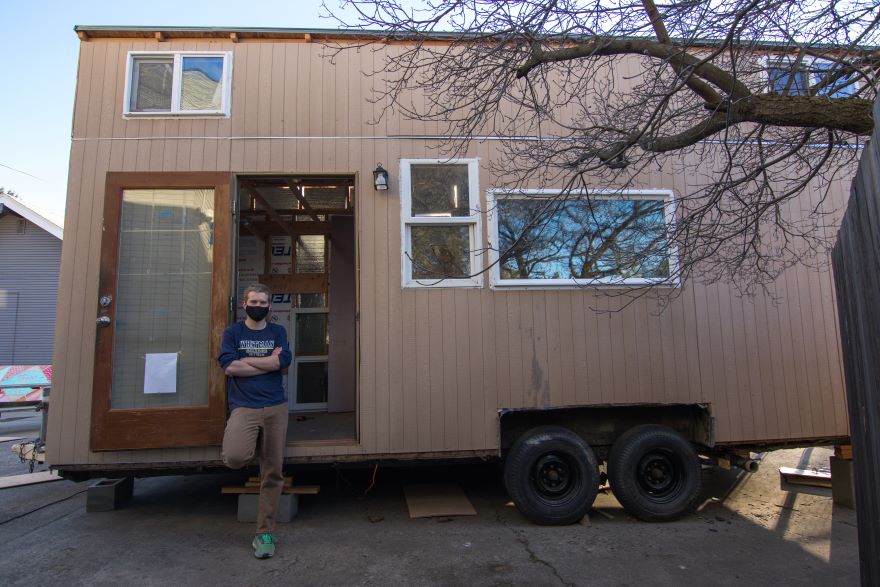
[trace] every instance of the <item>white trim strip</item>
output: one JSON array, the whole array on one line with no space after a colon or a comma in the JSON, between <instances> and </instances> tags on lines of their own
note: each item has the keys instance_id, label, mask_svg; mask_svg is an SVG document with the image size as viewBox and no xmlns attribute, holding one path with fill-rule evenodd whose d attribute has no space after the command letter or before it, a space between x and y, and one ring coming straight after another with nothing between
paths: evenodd
<instances>
[{"instance_id":1,"label":"white trim strip","mask_svg":"<svg viewBox=\"0 0 880 587\"><path fill-rule=\"evenodd\" d=\"M201 140L343 140L463 140L486 141L508 141L513 140L525 142L575 142L577 139L556 139L536 137L514 137L480 136L464 137L452 135L404 135L362 136L350 136L152 136L130 137L72 137L72 142L103 141ZM708 139L699 142L703 144L729 144L733 145L750 144L759 144L759 141L725 141ZM150 118L189 119L199 118L216 120L218 116L178 115L169 115ZM860 150L866 147L864 143L853 144L848 143L829 145L835 148L852 149ZM761 141L760 144L767 145L796 146L796 143L780 141ZM809 143L805 147L826 149L830 146L826 143Z\"/></svg>"}]
</instances>

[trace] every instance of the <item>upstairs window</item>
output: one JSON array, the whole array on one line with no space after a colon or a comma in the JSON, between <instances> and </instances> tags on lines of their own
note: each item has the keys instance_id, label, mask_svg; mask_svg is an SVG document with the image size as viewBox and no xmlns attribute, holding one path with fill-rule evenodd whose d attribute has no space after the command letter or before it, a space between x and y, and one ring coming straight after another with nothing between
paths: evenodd
<instances>
[{"instance_id":1,"label":"upstairs window","mask_svg":"<svg viewBox=\"0 0 880 587\"><path fill-rule=\"evenodd\" d=\"M672 219L672 193L665 190L581 193L562 194L548 190L529 190L521 192L496 192L490 195L490 248L493 258L492 278L494 286L635 285L674 281L674 261L667 238L667 225Z\"/></svg>"},{"instance_id":2,"label":"upstairs window","mask_svg":"<svg viewBox=\"0 0 880 587\"><path fill-rule=\"evenodd\" d=\"M819 95L823 95L835 98L839 98L852 97L858 89L858 84L855 74L843 75L840 74L841 66L835 63L817 60L812 63L812 86L821 86L816 93Z\"/></svg>"},{"instance_id":3,"label":"upstairs window","mask_svg":"<svg viewBox=\"0 0 880 587\"><path fill-rule=\"evenodd\" d=\"M768 72L769 88L771 93L791 95L806 95L809 88L809 76L807 71L803 64L796 68L793 63L786 59L773 61L768 63Z\"/></svg>"},{"instance_id":4,"label":"upstairs window","mask_svg":"<svg viewBox=\"0 0 880 587\"><path fill-rule=\"evenodd\" d=\"M806 59L796 66L793 60L787 58L767 60L767 69L769 89L771 93L802 96L810 95L812 89L816 88L815 94L836 98L852 97L859 87L855 74L841 75L841 64L818 59Z\"/></svg>"},{"instance_id":5,"label":"upstairs window","mask_svg":"<svg viewBox=\"0 0 880 587\"><path fill-rule=\"evenodd\" d=\"M229 52L152 52L136 53L129 53L127 81L125 95L124 114L130 116L166 116L170 115L225 116L229 115L231 69L232 57Z\"/></svg>"},{"instance_id":6,"label":"upstairs window","mask_svg":"<svg viewBox=\"0 0 880 587\"><path fill-rule=\"evenodd\" d=\"M401 206L403 254L402 265L403 285L407 287L434 286L445 287L480 286L482 282L480 276L481 269L476 252L481 239L478 182L478 164L476 159L446 160L406 160L401 160Z\"/></svg>"}]
</instances>

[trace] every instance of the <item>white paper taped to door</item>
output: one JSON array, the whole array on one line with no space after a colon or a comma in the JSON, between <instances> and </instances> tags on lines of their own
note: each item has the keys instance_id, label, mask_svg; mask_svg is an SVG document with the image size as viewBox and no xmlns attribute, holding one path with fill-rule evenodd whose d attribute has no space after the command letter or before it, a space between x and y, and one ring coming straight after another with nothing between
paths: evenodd
<instances>
[{"instance_id":1,"label":"white paper taped to door","mask_svg":"<svg viewBox=\"0 0 880 587\"><path fill-rule=\"evenodd\" d=\"M176 393L177 371L177 367L178 353L146 353L144 383L144 394Z\"/></svg>"}]
</instances>

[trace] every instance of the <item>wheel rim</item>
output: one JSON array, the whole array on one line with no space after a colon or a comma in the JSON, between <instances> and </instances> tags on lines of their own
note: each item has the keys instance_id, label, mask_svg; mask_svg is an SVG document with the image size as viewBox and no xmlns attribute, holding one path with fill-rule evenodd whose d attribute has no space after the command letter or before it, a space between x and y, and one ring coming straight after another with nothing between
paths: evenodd
<instances>
[{"instance_id":1,"label":"wheel rim","mask_svg":"<svg viewBox=\"0 0 880 587\"><path fill-rule=\"evenodd\" d=\"M577 477L577 469L569 458L557 453L548 453L540 457L534 465L532 473L532 482L539 495L550 500L558 500L566 497L576 485Z\"/></svg>"},{"instance_id":2,"label":"wheel rim","mask_svg":"<svg viewBox=\"0 0 880 587\"><path fill-rule=\"evenodd\" d=\"M654 450L644 455L638 463L636 472L639 485L645 493L655 501L662 502L669 501L675 497L682 484L682 465L679 459L670 451Z\"/></svg>"}]
</instances>

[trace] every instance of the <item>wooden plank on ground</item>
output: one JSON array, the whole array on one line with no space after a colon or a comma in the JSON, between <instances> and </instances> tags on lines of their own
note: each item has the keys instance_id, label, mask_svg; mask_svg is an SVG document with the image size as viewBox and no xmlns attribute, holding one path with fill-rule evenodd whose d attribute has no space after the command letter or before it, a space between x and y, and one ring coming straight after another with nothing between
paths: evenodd
<instances>
[{"instance_id":1,"label":"wooden plank on ground","mask_svg":"<svg viewBox=\"0 0 880 587\"><path fill-rule=\"evenodd\" d=\"M831 475L830 471L822 471L811 469L802 469L787 467L781 467L779 470L781 476L787 483L820 487L831 487Z\"/></svg>"},{"instance_id":2,"label":"wooden plank on ground","mask_svg":"<svg viewBox=\"0 0 880 587\"><path fill-rule=\"evenodd\" d=\"M282 491L283 494L295 494L299 495L306 494L312 495L320 493L320 486L315 485L313 486L304 485L302 486L294 486L284 487ZM226 494L258 494L260 490L259 487L243 486L226 486L221 489L221 493Z\"/></svg>"},{"instance_id":3,"label":"wooden plank on ground","mask_svg":"<svg viewBox=\"0 0 880 587\"><path fill-rule=\"evenodd\" d=\"M245 484L245 487L259 487L261 483L259 477L250 477ZM284 477L284 487L288 487L292 486L292 477Z\"/></svg>"},{"instance_id":4,"label":"wooden plank on ground","mask_svg":"<svg viewBox=\"0 0 880 587\"><path fill-rule=\"evenodd\" d=\"M41 483L61 480L62 479L55 471L43 471L41 472L3 477L0 477L0 489L5 489L30 485Z\"/></svg>"}]
</instances>

